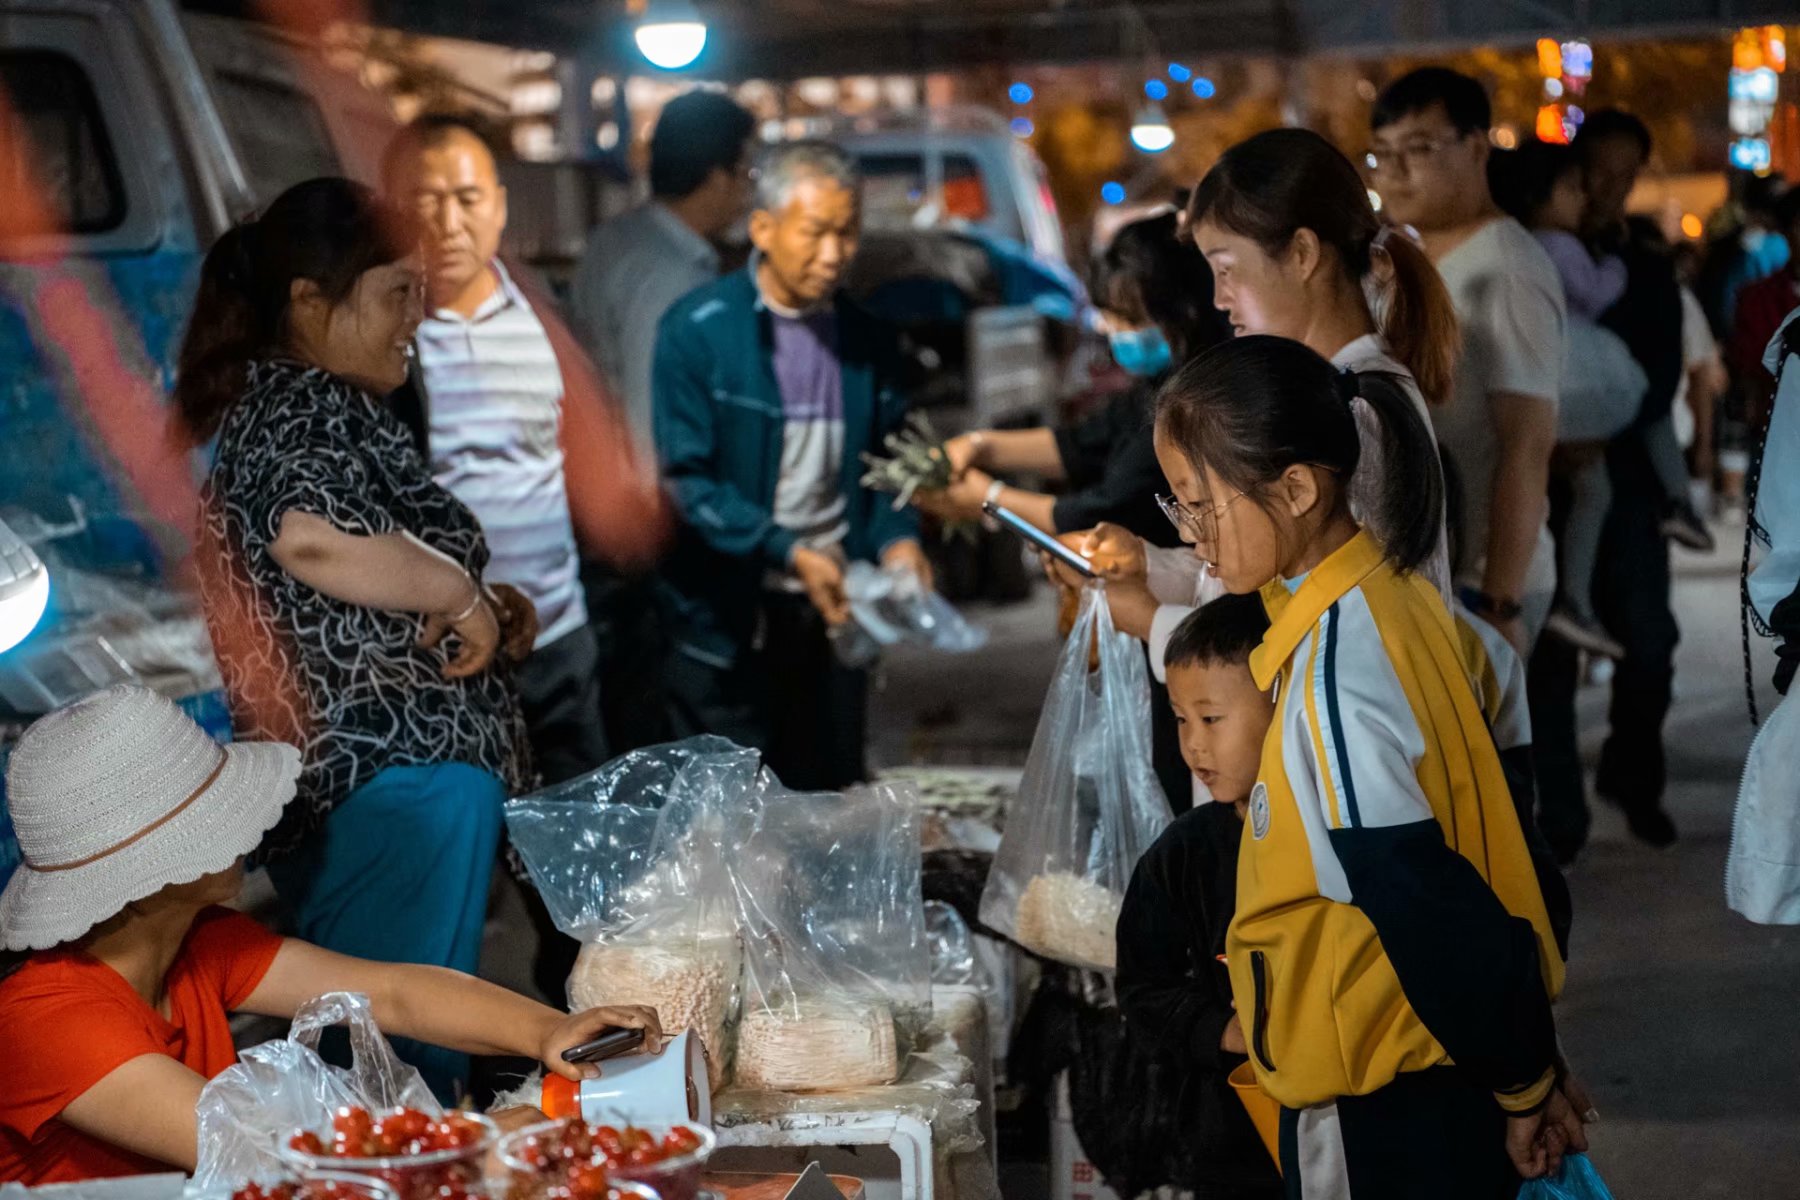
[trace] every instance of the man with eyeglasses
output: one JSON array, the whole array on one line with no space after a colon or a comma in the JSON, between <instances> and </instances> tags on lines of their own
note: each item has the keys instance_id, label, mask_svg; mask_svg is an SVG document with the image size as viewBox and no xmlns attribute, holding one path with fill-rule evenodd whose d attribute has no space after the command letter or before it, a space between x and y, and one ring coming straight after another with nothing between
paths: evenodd
<instances>
[{"instance_id":1,"label":"man with eyeglasses","mask_svg":"<svg viewBox=\"0 0 1800 1200\"><path fill-rule=\"evenodd\" d=\"M1448 286L1462 328L1463 350L1449 403L1431 415L1458 478L1462 511L1456 541L1455 579L1462 602L1528 656L1550 608L1556 584L1553 544L1546 526L1548 480L1564 351L1565 302L1557 270L1535 237L1497 208L1486 181L1491 113L1488 97L1477 81L1445 68L1427 67L1393 82L1377 99L1372 116L1373 141L1367 160L1386 215L1417 232Z\"/></svg>"}]
</instances>

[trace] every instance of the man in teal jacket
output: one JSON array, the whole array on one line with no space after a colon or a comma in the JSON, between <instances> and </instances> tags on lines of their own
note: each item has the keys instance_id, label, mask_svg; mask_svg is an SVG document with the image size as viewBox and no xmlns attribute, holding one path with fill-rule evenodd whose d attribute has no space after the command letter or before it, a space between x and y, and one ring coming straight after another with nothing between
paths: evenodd
<instances>
[{"instance_id":1,"label":"man in teal jacket","mask_svg":"<svg viewBox=\"0 0 1800 1200\"><path fill-rule=\"evenodd\" d=\"M826 142L794 142L771 149L761 167L750 231L757 252L748 268L690 293L673 307L659 326L653 373L653 425L659 458L682 520L677 544L665 568L674 647L666 678L677 734L716 733L762 750L769 766L790 788L833 789L863 779L867 677L836 662L829 632L849 619L843 572L851 559L906 566L930 582L912 511L894 512L887 497L861 487L862 456L901 424L906 406L894 383L898 359L896 334L838 291L860 232L860 184L849 158Z\"/></svg>"}]
</instances>

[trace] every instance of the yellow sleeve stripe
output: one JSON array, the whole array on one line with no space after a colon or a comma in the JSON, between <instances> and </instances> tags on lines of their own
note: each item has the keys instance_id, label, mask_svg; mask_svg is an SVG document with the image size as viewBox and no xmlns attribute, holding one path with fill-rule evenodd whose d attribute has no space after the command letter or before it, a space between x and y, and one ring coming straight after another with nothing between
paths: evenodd
<instances>
[{"instance_id":1,"label":"yellow sleeve stripe","mask_svg":"<svg viewBox=\"0 0 1800 1200\"><path fill-rule=\"evenodd\" d=\"M1495 1093L1495 1099L1500 1106L1509 1113L1523 1113L1534 1109L1544 1102L1555 1082L1555 1070L1552 1066L1537 1081L1525 1089L1508 1093Z\"/></svg>"},{"instance_id":2,"label":"yellow sleeve stripe","mask_svg":"<svg viewBox=\"0 0 1800 1200\"><path fill-rule=\"evenodd\" d=\"M1327 751L1316 703L1317 689L1314 685L1316 663L1321 626L1315 625L1304 674L1297 674L1295 682L1304 689L1307 725L1321 782L1323 795L1329 807L1329 822L1332 829L1343 828L1343 822L1338 805L1338 792L1333 775L1333 764Z\"/></svg>"}]
</instances>

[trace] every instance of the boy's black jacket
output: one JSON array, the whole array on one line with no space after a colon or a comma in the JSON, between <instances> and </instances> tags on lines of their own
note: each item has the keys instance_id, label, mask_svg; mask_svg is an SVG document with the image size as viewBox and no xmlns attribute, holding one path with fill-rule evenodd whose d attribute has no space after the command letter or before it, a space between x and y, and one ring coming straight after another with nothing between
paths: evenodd
<instances>
[{"instance_id":1,"label":"boy's black jacket","mask_svg":"<svg viewBox=\"0 0 1800 1200\"><path fill-rule=\"evenodd\" d=\"M1117 1009L1089 1004L1080 986L1041 988L1029 1036L1024 1030L1012 1056L1015 1075L1068 1070L1075 1132L1088 1156L1117 1195L1132 1196L1165 1184L1192 1191L1198 1200L1273 1200L1281 1195L1280 1177L1225 1077L1243 1058L1219 1051L1219 1040L1232 1014L1228 977L1218 960L1234 910L1238 846L1243 825L1229 805L1206 804L1176 819L1140 860L1130 883L1118 927Z\"/></svg>"}]
</instances>

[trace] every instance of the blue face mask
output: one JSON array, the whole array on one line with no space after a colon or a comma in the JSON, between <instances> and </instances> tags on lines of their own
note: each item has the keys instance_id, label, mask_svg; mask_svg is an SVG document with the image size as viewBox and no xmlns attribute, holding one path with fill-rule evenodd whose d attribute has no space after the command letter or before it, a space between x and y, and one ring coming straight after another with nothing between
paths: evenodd
<instances>
[{"instance_id":1,"label":"blue face mask","mask_svg":"<svg viewBox=\"0 0 1800 1200\"><path fill-rule=\"evenodd\" d=\"M1172 350L1161 330L1154 325L1142 329L1114 331L1109 334L1111 353L1118 365L1131 375L1139 377L1152 377L1165 371L1172 363Z\"/></svg>"}]
</instances>

